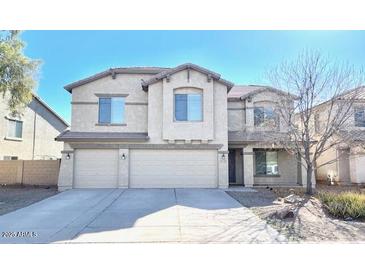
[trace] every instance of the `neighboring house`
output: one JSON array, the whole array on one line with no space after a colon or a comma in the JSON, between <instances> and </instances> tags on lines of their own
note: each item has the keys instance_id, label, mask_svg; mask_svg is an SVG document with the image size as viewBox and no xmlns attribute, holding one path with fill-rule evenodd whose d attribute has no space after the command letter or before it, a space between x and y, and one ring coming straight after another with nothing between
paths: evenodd
<instances>
[{"instance_id":1,"label":"neighboring house","mask_svg":"<svg viewBox=\"0 0 365 274\"><path fill-rule=\"evenodd\" d=\"M346 94L349 98L354 98L352 93L356 93L356 98L352 105L351 117L346 122L341 130L336 135L330 144L334 144L333 148L328 150L318 159L317 164L318 168L316 172L316 179L319 181L324 181L331 180L338 183L346 184L350 183L363 184L365 183L365 87L360 87ZM316 112L315 117L314 128L317 134L321 134L321 128L323 125L323 120L328 117L330 102L325 102L313 108ZM339 139L343 143L337 144Z\"/></svg>"},{"instance_id":2,"label":"neighboring house","mask_svg":"<svg viewBox=\"0 0 365 274\"><path fill-rule=\"evenodd\" d=\"M11 116L6 103L7 97L0 99L0 111L1 115L0 124L0 160L25 160L54 159L61 158L61 151L64 145L54 139L69 126L66 122L37 96L33 94L33 99L24 110L22 115L15 117Z\"/></svg>"},{"instance_id":3,"label":"neighboring house","mask_svg":"<svg viewBox=\"0 0 365 274\"><path fill-rule=\"evenodd\" d=\"M193 64L184 64L174 68L142 67L111 69L68 85L64 88L72 94L72 116L71 129L59 135L56 139L65 143L62 157L59 181L59 190L74 188L114 188L118 187L141 188L154 187L158 188L177 187L226 188L230 184L250 186L257 185L300 185L302 180L302 171L294 156L277 147L273 147L269 134L280 136L285 135L285 129L273 112L272 105L285 94L267 87L236 86L220 77L217 73Z\"/></svg>"}]
</instances>

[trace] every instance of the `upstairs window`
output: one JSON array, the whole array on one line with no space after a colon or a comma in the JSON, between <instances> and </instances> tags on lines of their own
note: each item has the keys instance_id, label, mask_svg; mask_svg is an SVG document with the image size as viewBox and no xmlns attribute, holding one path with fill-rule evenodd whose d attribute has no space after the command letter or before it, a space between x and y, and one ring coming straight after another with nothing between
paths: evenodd
<instances>
[{"instance_id":1,"label":"upstairs window","mask_svg":"<svg viewBox=\"0 0 365 274\"><path fill-rule=\"evenodd\" d=\"M254 151L255 157L255 174L258 175L279 175L278 164L278 152L276 151L260 150L256 150Z\"/></svg>"},{"instance_id":2,"label":"upstairs window","mask_svg":"<svg viewBox=\"0 0 365 274\"><path fill-rule=\"evenodd\" d=\"M174 94L175 114L175 121L202 121L203 116L202 111L202 94L200 93L193 93L191 94Z\"/></svg>"},{"instance_id":3,"label":"upstairs window","mask_svg":"<svg viewBox=\"0 0 365 274\"><path fill-rule=\"evenodd\" d=\"M120 124L124 123L125 119L125 98L123 97L113 97L109 98L99 98L99 121L97 121L101 124Z\"/></svg>"},{"instance_id":4,"label":"upstairs window","mask_svg":"<svg viewBox=\"0 0 365 274\"><path fill-rule=\"evenodd\" d=\"M355 126L358 127L365 127L365 108L359 108L355 109Z\"/></svg>"},{"instance_id":5,"label":"upstairs window","mask_svg":"<svg viewBox=\"0 0 365 274\"><path fill-rule=\"evenodd\" d=\"M254 107L254 124L255 126L266 127L277 127L278 125L277 116L273 108L271 107Z\"/></svg>"},{"instance_id":6,"label":"upstairs window","mask_svg":"<svg viewBox=\"0 0 365 274\"><path fill-rule=\"evenodd\" d=\"M7 137L14 138L22 138L22 136L23 122L18 120L8 120L8 130Z\"/></svg>"}]
</instances>

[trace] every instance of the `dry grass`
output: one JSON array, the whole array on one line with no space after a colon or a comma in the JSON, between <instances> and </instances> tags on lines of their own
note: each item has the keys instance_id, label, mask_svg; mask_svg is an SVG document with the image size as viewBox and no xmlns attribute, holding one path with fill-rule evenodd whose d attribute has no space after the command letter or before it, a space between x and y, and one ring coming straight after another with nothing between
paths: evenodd
<instances>
[{"instance_id":1,"label":"dry grass","mask_svg":"<svg viewBox=\"0 0 365 274\"><path fill-rule=\"evenodd\" d=\"M321 192L317 195L321 201L330 214L335 217L344 219L348 218L359 219L365 219L365 194L360 193L356 192L352 192L348 191L348 192L337 193L325 192Z\"/></svg>"}]
</instances>

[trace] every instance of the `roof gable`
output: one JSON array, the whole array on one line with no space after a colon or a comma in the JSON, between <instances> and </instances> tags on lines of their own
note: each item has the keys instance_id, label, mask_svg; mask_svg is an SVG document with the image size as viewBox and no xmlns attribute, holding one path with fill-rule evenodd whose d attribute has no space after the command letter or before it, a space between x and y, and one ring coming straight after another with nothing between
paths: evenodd
<instances>
[{"instance_id":1,"label":"roof gable","mask_svg":"<svg viewBox=\"0 0 365 274\"><path fill-rule=\"evenodd\" d=\"M38 96L34 94L32 94L33 98L36 100L45 108L57 118L62 123L67 127L71 126L59 115L48 105Z\"/></svg>"},{"instance_id":2,"label":"roof gable","mask_svg":"<svg viewBox=\"0 0 365 274\"><path fill-rule=\"evenodd\" d=\"M240 101L260 93L263 92L272 92L277 94L283 96L291 97L293 99L297 99L297 97L291 93L287 92L271 87L267 86L253 85L244 86L238 85L232 88L232 89L228 94L228 100L231 101Z\"/></svg>"},{"instance_id":3,"label":"roof gable","mask_svg":"<svg viewBox=\"0 0 365 274\"><path fill-rule=\"evenodd\" d=\"M173 74L174 74L183 70L190 69L200 72L207 75L209 77L227 86L229 91L234 85L233 83L226 80L222 79L220 74L194 64L190 63L185 63L174 68L168 69L163 71L146 81L142 81L142 87L144 91L148 91L148 86L168 77Z\"/></svg>"}]
</instances>

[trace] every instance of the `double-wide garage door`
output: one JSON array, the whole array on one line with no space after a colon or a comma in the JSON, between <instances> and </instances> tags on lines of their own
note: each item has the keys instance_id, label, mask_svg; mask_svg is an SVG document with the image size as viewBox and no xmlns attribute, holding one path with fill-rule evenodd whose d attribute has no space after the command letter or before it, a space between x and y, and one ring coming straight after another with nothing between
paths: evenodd
<instances>
[{"instance_id":1,"label":"double-wide garage door","mask_svg":"<svg viewBox=\"0 0 365 274\"><path fill-rule=\"evenodd\" d=\"M118 187L118 176L124 175L119 173L119 160L121 165L125 164L129 164L129 187L134 188L146 188L193 187L212 188L217 187L217 150L152 150L132 149L129 153L129 159L118 159L118 149L78 149L75 153L74 188L113 188Z\"/></svg>"}]
</instances>

